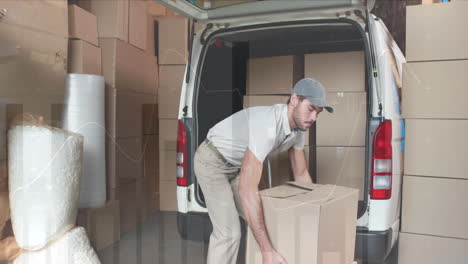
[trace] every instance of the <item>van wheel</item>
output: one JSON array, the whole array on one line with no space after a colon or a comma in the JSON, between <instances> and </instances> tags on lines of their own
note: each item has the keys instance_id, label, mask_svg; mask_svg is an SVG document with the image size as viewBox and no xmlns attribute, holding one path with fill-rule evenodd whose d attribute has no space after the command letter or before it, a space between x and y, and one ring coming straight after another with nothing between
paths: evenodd
<instances>
[{"instance_id":1,"label":"van wheel","mask_svg":"<svg viewBox=\"0 0 468 264\"><path fill-rule=\"evenodd\" d=\"M202 242L208 242L212 231L212 225L207 213L191 213L187 214L178 212L177 215L177 227L180 237L185 240L195 241Z\"/></svg>"}]
</instances>

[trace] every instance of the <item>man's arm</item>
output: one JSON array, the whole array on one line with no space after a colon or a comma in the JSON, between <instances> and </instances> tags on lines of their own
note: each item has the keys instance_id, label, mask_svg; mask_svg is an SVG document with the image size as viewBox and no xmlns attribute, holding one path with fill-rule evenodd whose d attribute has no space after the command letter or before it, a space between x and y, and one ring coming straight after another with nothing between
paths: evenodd
<instances>
[{"instance_id":1,"label":"man's arm","mask_svg":"<svg viewBox=\"0 0 468 264\"><path fill-rule=\"evenodd\" d=\"M287 263L284 259L273 247L270 240L265 224L262 204L261 199L258 193L258 185L260 181L263 167L262 164L248 148L245 153L240 172L239 194L245 217L262 252L263 259L263 263Z\"/></svg>"},{"instance_id":2,"label":"man's arm","mask_svg":"<svg viewBox=\"0 0 468 264\"><path fill-rule=\"evenodd\" d=\"M306 163L304 151L303 149L299 150L294 148L295 147L291 147L288 152L289 152L289 157L291 164L295 181L301 182L304 183L312 183L312 179L307 168Z\"/></svg>"}]
</instances>

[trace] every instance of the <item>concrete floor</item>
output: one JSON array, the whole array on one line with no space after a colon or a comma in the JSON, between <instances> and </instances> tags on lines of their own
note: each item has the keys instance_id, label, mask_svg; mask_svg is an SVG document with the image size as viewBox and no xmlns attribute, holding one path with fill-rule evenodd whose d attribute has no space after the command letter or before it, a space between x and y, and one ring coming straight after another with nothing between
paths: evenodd
<instances>
[{"instance_id":1,"label":"concrete floor","mask_svg":"<svg viewBox=\"0 0 468 264\"><path fill-rule=\"evenodd\" d=\"M176 212L157 212L152 215L141 225L136 228L122 235L120 241L112 246L97 252L102 264L205 264L208 245L202 242L198 242L182 240L179 235L177 229ZM243 239L241 245L237 264L244 264L245 248L245 239ZM397 252L392 252L391 256L386 264L397 264Z\"/></svg>"}]
</instances>

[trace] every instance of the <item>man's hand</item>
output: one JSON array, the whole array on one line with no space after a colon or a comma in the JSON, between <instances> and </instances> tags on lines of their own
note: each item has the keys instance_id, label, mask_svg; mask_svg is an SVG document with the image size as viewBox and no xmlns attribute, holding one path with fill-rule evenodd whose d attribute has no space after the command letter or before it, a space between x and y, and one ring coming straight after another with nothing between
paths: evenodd
<instances>
[{"instance_id":1,"label":"man's hand","mask_svg":"<svg viewBox=\"0 0 468 264\"><path fill-rule=\"evenodd\" d=\"M276 250L271 250L273 251L266 252L262 252L263 260L263 264L287 264L287 263L283 256L279 254Z\"/></svg>"}]
</instances>

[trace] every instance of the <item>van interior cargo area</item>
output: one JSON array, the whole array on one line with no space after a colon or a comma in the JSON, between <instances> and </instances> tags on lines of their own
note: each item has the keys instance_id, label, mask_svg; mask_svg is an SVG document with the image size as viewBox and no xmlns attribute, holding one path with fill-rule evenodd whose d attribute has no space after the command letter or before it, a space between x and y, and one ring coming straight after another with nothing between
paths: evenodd
<instances>
[{"instance_id":1,"label":"van interior cargo area","mask_svg":"<svg viewBox=\"0 0 468 264\"><path fill-rule=\"evenodd\" d=\"M227 30L207 39L208 44L202 52L200 63L204 67L198 70L195 91L194 117L196 146L203 142L210 128L230 115L243 109L244 97L247 93L247 67L249 59L291 55L302 56L308 54L365 51L365 46L360 29L356 25L345 23L318 23L303 25L284 25L284 27L267 28L247 28L234 31ZM309 139L310 145L310 153L309 157L310 173L316 180L316 147L311 147L315 144L314 131ZM368 69L366 61L362 70L364 77L362 91L368 91L367 83ZM358 218L365 212L364 202L361 195L359 205ZM364 180L366 173L362 173L362 190L366 189L367 181ZM198 185L198 199L203 202L203 195ZM340 72L332 72L335 76L340 77ZM315 124L310 130L315 131Z\"/></svg>"}]
</instances>

